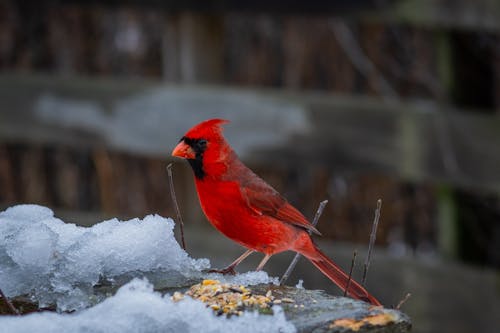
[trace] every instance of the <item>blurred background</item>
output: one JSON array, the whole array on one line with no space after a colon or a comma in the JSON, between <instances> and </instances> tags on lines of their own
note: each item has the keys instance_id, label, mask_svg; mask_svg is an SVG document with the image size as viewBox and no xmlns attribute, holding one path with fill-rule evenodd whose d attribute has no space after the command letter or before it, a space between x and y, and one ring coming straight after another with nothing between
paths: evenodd
<instances>
[{"instance_id":1,"label":"blurred background","mask_svg":"<svg viewBox=\"0 0 500 333\"><path fill-rule=\"evenodd\" d=\"M175 217L165 166L173 161L169 154L184 132L199 121L216 116L231 120L225 135L243 160L309 217L313 216L320 201L329 200L318 227L324 236L316 241L348 271L354 249L359 252L354 276L359 280L377 200L383 201L375 251L366 285L386 306L396 305L408 292L413 295L401 308L414 319L414 332L496 332L500 324L500 17L500 2L492 0L463 1L427 0L286 1L114 1L30 1L0 0L0 209L20 203L46 204L65 220L87 226L109 217L139 217L152 213ZM244 250L216 233L201 214L188 164L179 161L174 164L174 180L186 227L187 250L191 255L210 258L213 266L225 266ZM303 259L288 282L294 286L302 278L306 288L325 289L336 296L342 293ZM282 253L269 262L266 268L271 275L281 276L293 255ZM254 269L261 256L255 255L239 271Z\"/></svg>"}]
</instances>

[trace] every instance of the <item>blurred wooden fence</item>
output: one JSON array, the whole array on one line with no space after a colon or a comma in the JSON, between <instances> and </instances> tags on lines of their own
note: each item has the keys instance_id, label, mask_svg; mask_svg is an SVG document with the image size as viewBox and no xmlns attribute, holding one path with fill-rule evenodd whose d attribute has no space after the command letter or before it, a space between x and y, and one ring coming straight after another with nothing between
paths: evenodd
<instances>
[{"instance_id":1,"label":"blurred wooden fence","mask_svg":"<svg viewBox=\"0 0 500 333\"><path fill-rule=\"evenodd\" d=\"M399 102L388 103L369 98L338 96L328 94L276 91L207 86L173 86L141 81L104 80L39 76L1 75L0 80L0 103L3 109L0 118L0 140L38 144L49 143L86 148L108 148L127 153L168 158L169 150L188 127L197 121L210 117L227 117L234 122L227 129L228 136L243 157L258 163L291 164L320 164L339 172L354 172L367 171L391 174L414 182L430 181L497 192L500 188L500 120L497 114L479 114L457 110L437 103Z\"/></svg>"},{"instance_id":2,"label":"blurred wooden fence","mask_svg":"<svg viewBox=\"0 0 500 333\"><path fill-rule=\"evenodd\" d=\"M404 223L404 239L416 248L415 238L434 239L437 227L431 221L439 220L440 233L452 238L436 240L445 248L457 249L457 206L453 187L477 194L490 193L497 199L500 186L500 22L500 4L495 0L463 1L431 0L288 2L192 1L43 1L35 3L0 0L0 204L31 201L72 209L103 210L110 214L136 215L150 211L172 216L164 169L171 147L186 128L204 117L223 116L234 120L225 133L241 155L305 211L311 211L327 195L335 195L336 208L324 215L340 224L334 236L359 238L366 236L376 196L382 196L394 205L385 208L387 229L382 240ZM198 215L187 167L176 167L180 196L193 220ZM474 243L495 244L498 199L483 221L486 226ZM352 174L374 175L366 185L362 179L344 181ZM343 210L342 193L352 193ZM500 258L496 251L485 250L490 257Z\"/></svg>"}]
</instances>

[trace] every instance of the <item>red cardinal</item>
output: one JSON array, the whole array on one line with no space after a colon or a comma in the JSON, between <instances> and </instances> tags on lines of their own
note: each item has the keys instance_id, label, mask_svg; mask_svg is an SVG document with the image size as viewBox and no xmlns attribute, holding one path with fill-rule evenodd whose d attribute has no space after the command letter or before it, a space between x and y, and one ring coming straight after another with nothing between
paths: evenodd
<instances>
[{"instance_id":1,"label":"red cardinal","mask_svg":"<svg viewBox=\"0 0 500 333\"><path fill-rule=\"evenodd\" d=\"M223 273L233 273L236 266L255 250L266 255L256 269L261 270L270 257L274 254L289 250L298 252L311 261L318 269L343 290L347 288L348 278L346 273L323 253L319 249L312 241L309 232L319 234L315 227L295 208L274 189L242 163L222 135L222 125L229 121L218 119L211 119L198 124L186 133L172 152L172 156L187 159L194 172L197 192L201 206L207 218L215 228L228 237L248 249L246 252L225 269L217 271ZM351 280L348 290L349 296L377 305L381 305L379 301L367 292L360 284Z\"/></svg>"}]
</instances>

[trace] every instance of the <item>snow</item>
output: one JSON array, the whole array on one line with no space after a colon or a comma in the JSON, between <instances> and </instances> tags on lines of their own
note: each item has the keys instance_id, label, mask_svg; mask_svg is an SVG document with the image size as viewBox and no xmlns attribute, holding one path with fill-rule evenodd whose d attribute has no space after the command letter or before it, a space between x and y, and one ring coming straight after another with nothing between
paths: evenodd
<instances>
[{"instance_id":1,"label":"snow","mask_svg":"<svg viewBox=\"0 0 500 333\"><path fill-rule=\"evenodd\" d=\"M115 219L102 222L90 228L86 228L66 223L55 217L52 211L45 207L34 205L18 205L0 213L0 278L2 291L9 297L27 294L40 303L41 307L56 303L59 311L78 310L89 306L102 299L105 295L96 295L94 287L99 284L108 283L122 284L137 276L146 276L158 287L173 287L203 277L202 270L210 267L208 259L191 259L175 240L173 232L174 222L170 219L154 215L122 222ZM226 277L211 273L208 278L215 278L231 283L251 285L261 283L277 283L276 279L270 279L265 272L247 272L249 273Z\"/></svg>"},{"instance_id":2,"label":"snow","mask_svg":"<svg viewBox=\"0 0 500 333\"><path fill-rule=\"evenodd\" d=\"M264 283L267 284L272 284L279 285L279 281L278 277L269 277L267 273L263 271L248 271L250 272L241 273L234 275L226 275L215 273L206 274L203 278L209 279L218 280L222 283L226 283L238 285L243 285L248 286L260 284Z\"/></svg>"},{"instance_id":3,"label":"snow","mask_svg":"<svg viewBox=\"0 0 500 333\"><path fill-rule=\"evenodd\" d=\"M48 312L31 314L22 317L10 316L0 318L0 332L19 333L29 332L56 333L72 332L76 333L107 332L111 333L144 332L217 332L296 332L295 327L287 321L281 308L277 306L273 307L274 315L260 315L254 312L228 318L223 316L217 317L213 311L200 302L187 297L178 302L173 302L168 295L163 296L153 291L153 286L144 280L135 279L119 289L115 296L110 297L93 307L73 314L60 314Z\"/></svg>"},{"instance_id":4,"label":"snow","mask_svg":"<svg viewBox=\"0 0 500 333\"><path fill-rule=\"evenodd\" d=\"M258 146L269 147L270 142L276 145L284 144L295 135L311 131L310 120L304 107L298 103L238 90L225 90L202 87L180 87L164 86L147 89L120 99L106 107L91 100L69 98L51 94L41 94L34 102L34 112L39 121L46 124L59 126L96 134L110 145L122 150L165 154L165 142L175 142L194 124L210 118L220 118L232 120L233 125L227 127L225 131L227 137L240 156L250 155ZM233 110L238 110L237 116Z\"/></svg>"},{"instance_id":5,"label":"snow","mask_svg":"<svg viewBox=\"0 0 500 333\"><path fill-rule=\"evenodd\" d=\"M179 246L174 237L173 231L174 223L171 219L150 215L141 220L137 218L122 222L115 219L102 222L90 228L86 228L66 223L55 217L52 211L45 207L34 205L17 205L0 213L0 274L1 288L8 297L27 294L39 302L41 307L56 303L59 311L77 310L87 307L102 299L105 295L96 295L93 288L99 284L122 284L137 276L146 276L153 282L161 287L175 286L191 279L200 279L202 270L210 267L208 259L192 259Z\"/></svg>"}]
</instances>

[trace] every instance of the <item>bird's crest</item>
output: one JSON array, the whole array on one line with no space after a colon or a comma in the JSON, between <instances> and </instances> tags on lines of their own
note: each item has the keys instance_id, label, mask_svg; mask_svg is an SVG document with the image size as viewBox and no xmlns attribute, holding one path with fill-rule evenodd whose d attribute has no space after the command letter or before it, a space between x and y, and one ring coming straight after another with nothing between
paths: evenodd
<instances>
[{"instance_id":1,"label":"bird's crest","mask_svg":"<svg viewBox=\"0 0 500 333\"><path fill-rule=\"evenodd\" d=\"M229 120L219 119L210 119L202 122L190 129L185 135L186 137L195 138L210 138L216 136L220 136L223 130L222 125L230 122Z\"/></svg>"}]
</instances>

